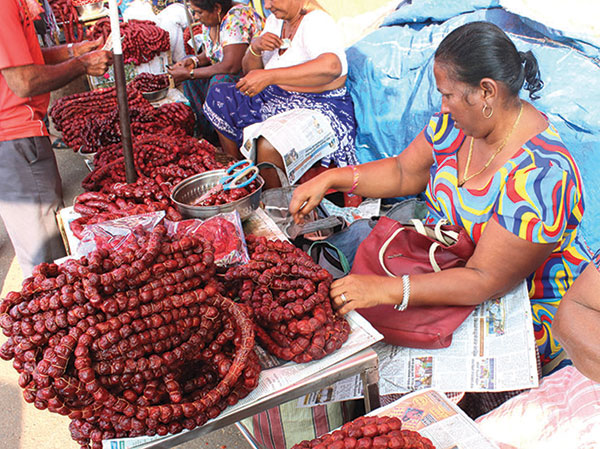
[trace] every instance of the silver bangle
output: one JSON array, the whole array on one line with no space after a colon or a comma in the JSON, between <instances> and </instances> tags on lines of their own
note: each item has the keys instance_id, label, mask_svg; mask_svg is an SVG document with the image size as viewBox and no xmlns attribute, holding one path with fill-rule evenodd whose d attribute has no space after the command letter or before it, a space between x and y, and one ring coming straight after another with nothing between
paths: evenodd
<instances>
[{"instance_id":1,"label":"silver bangle","mask_svg":"<svg viewBox=\"0 0 600 449\"><path fill-rule=\"evenodd\" d=\"M69 43L67 47L67 49L69 57L73 58L74 57L74 53L73 49L74 43Z\"/></svg>"},{"instance_id":2,"label":"silver bangle","mask_svg":"<svg viewBox=\"0 0 600 449\"><path fill-rule=\"evenodd\" d=\"M403 291L403 296L401 304L398 304L394 305L394 309L398 311L402 311L406 310L407 307L409 302L410 294L410 279L409 275L403 275L402 277Z\"/></svg>"}]
</instances>

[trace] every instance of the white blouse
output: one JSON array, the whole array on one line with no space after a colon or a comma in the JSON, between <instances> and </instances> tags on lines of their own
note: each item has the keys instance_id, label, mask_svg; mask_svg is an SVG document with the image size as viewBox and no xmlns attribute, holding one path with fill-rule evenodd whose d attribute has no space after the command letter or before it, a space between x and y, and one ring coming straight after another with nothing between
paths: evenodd
<instances>
[{"instance_id":1,"label":"white blouse","mask_svg":"<svg viewBox=\"0 0 600 449\"><path fill-rule=\"evenodd\" d=\"M278 49L271 51L264 51L262 55L263 65L265 69L281 68L288 67L308 62L325 53L335 53L340 60L342 67L341 77L347 74L348 66L342 38L342 34L333 18L325 12L317 9L307 13L301 22L291 42L290 46L281 56ZM267 19L262 34L270 32L280 37L284 21L271 14Z\"/></svg>"}]
</instances>

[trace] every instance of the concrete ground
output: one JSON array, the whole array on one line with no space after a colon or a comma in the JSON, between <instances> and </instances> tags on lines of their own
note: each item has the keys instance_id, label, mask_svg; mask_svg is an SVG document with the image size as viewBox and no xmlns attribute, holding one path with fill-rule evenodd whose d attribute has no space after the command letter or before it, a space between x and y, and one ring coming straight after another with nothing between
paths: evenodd
<instances>
[{"instance_id":1,"label":"concrete ground","mask_svg":"<svg viewBox=\"0 0 600 449\"><path fill-rule=\"evenodd\" d=\"M23 400L21 388L17 385L18 373L12 368L12 363L0 359L0 449L76 449L80 446L72 440L68 429L69 419L46 410L41 411ZM66 205L71 205L75 196L83 192L81 181L89 171L81 157L69 149L55 151L63 183L64 201ZM22 280L22 274L14 255L12 246L2 222L0 220L0 281L2 288L1 297L4 298L9 291L19 291ZM247 449L251 447L234 425L230 426L176 447L180 449L223 449L228 448ZM53 98L83 90L82 80L78 80L52 96ZM6 341L7 337L0 333L0 345Z\"/></svg>"}]
</instances>

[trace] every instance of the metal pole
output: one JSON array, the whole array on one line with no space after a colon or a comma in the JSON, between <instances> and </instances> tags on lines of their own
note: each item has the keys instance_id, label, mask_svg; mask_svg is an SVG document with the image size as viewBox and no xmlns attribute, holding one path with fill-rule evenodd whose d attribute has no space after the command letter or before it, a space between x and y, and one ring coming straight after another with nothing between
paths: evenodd
<instances>
[{"instance_id":1,"label":"metal pole","mask_svg":"<svg viewBox=\"0 0 600 449\"><path fill-rule=\"evenodd\" d=\"M196 41L194 37L193 28L193 18L190 12L190 8L189 5L188 0L184 0L185 7L187 20L188 20L188 29L189 29L192 42L192 46L194 53L195 56L199 55L198 54L198 50Z\"/></svg>"},{"instance_id":2,"label":"metal pole","mask_svg":"<svg viewBox=\"0 0 600 449\"><path fill-rule=\"evenodd\" d=\"M114 68L114 74L119 113L122 144L127 183L134 183L137 179L137 174L135 168L133 157L131 131L128 105L127 96L123 54L122 50L119 19L118 10L116 0L109 0L109 10L111 26L111 32L113 48Z\"/></svg>"}]
</instances>

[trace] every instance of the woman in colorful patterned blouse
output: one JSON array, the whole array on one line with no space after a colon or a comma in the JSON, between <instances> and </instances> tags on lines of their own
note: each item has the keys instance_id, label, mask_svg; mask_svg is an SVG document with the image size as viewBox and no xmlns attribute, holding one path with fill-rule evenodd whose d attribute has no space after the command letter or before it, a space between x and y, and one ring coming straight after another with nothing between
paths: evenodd
<instances>
[{"instance_id":1,"label":"woman in colorful patterned blouse","mask_svg":"<svg viewBox=\"0 0 600 449\"><path fill-rule=\"evenodd\" d=\"M174 65L169 71L173 77L176 84L183 82L184 93L189 100L204 133L208 132L210 126L201 111L208 90L214 83L229 82L235 82L241 77L242 59L253 37L262 31L264 23L263 19L252 7L227 0L191 0L191 8L196 18L202 25L202 33L195 38L202 51L200 55L187 58Z\"/></svg>"},{"instance_id":2,"label":"woman in colorful patterned blouse","mask_svg":"<svg viewBox=\"0 0 600 449\"><path fill-rule=\"evenodd\" d=\"M567 289L589 262L590 255L579 230L584 208L582 180L574 161L553 126L532 104L518 97L523 84L533 100L542 86L536 59L531 52L519 53L505 33L492 23L476 22L461 26L444 39L435 53L434 74L442 99L441 113L434 115L427 126L399 156L352 167L331 170L297 188L289 209L299 221L319 203L327 189L352 190L365 197L396 197L426 192L428 207L427 224L443 218L466 229L476 244L476 250L464 268L449 269L438 273L412 275L403 279L350 275L333 283L330 295L342 314L356 308L386 303L420 306L440 304L476 304L505 294L521 281L527 278L533 313L535 334L545 374L569 362L551 332L552 321L561 298Z\"/></svg>"}]
</instances>

